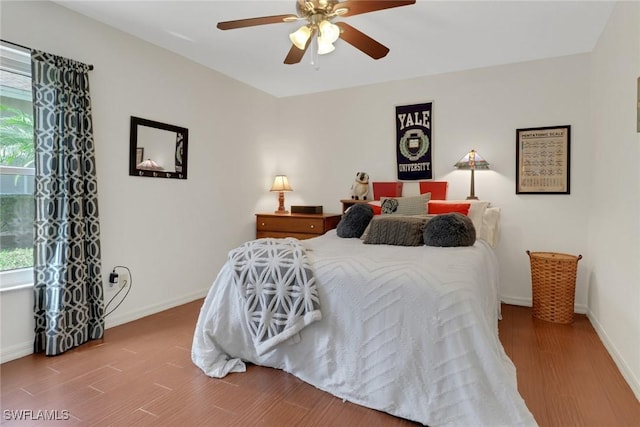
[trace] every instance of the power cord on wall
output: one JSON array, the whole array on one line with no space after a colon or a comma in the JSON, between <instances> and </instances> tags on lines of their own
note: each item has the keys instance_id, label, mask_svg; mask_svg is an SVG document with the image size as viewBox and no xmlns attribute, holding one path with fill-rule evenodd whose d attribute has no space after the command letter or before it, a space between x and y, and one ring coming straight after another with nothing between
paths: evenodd
<instances>
[{"instance_id":1,"label":"power cord on wall","mask_svg":"<svg viewBox=\"0 0 640 427\"><path fill-rule=\"evenodd\" d=\"M126 287L126 292L116 306L114 307L104 315L105 318L115 311L124 301L129 293L131 289L133 280L131 272L129 268L125 266L115 266L110 274L110 278L115 277L119 277L115 269L120 268L127 269L129 280L128 284L126 279L123 280L124 283L120 286L120 288L113 297L109 300L105 306L105 311L107 311L110 305Z\"/></svg>"}]
</instances>

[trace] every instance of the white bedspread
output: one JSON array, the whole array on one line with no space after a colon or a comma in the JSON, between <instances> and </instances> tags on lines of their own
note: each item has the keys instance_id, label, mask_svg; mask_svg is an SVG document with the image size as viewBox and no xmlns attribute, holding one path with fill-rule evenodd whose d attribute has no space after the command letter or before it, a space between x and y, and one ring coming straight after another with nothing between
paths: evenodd
<instances>
[{"instance_id":1,"label":"white bedspread","mask_svg":"<svg viewBox=\"0 0 640 427\"><path fill-rule=\"evenodd\" d=\"M258 355L243 317L242 301L232 283L229 263L221 269L203 305L195 331L191 358L208 376L219 377L246 370L243 361L282 369L319 388L349 401L431 426L504 426L535 425L535 421L517 391L515 370L498 339L498 271L496 258L489 245L479 239L473 247L447 248L364 245L359 239L340 239L334 230L323 236L303 242L315 274L323 317L264 355Z\"/></svg>"}]
</instances>

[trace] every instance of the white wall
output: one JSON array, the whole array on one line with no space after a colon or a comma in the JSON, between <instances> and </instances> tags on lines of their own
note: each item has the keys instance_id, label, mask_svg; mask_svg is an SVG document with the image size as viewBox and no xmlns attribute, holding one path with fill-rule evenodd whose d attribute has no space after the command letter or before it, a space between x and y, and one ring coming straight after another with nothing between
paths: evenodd
<instances>
[{"instance_id":1,"label":"white wall","mask_svg":"<svg viewBox=\"0 0 640 427\"><path fill-rule=\"evenodd\" d=\"M231 247L254 236L255 200L262 198L269 183L260 174L273 177L278 162L264 164L255 179L261 151L255 147L269 147L276 117L276 100L272 97L176 55L77 14L50 2L1 2L1 37L10 41L82 61L94 65L90 78L96 147L103 270L106 300L115 293L107 284L108 274L115 265L127 265L133 273L132 289L126 300L107 320L108 327L204 296ZM128 176L129 122L132 115L189 128L189 168L187 181L132 177ZM1 350L2 360L31 353L33 344L33 290L28 289L1 293Z\"/></svg>"},{"instance_id":2,"label":"white wall","mask_svg":"<svg viewBox=\"0 0 640 427\"><path fill-rule=\"evenodd\" d=\"M282 151L295 150L289 156L290 166L286 171L293 186L301 188L306 200L323 204L327 210L339 210L337 199L347 197L355 172L366 170L372 179L380 181L395 180L395 105L433 101L433 121L434 179L449 181L449 199L464 199L469 193L470 172L454 170L453 164L474 147L490 164L491 170L476 172L476 195L502 208L502 236L497 250L501 265L501 295L505 301L530 305L531 295L529 260L525 250L562 252L585 255L585 260L579 263L576 304L579 311L586 312L589 256L586 236L587 214L592 202L590 153L592 144L591 126L589 118L589 55L585 54L435 76L285 99L280 104L281 123L296 124L285 128L278 139ZM515 129L519 128L571 124L572 138L571 195L515 195ZM416 184L405 183L408 192L417 192ZM323 184L316 185L320 176ZM294 149L302 145L308 149Z\"/></svg>"},{"instance_id":3,"label":"white wall","mask_svg":"<svg viewBox=\"0 0 640 427\"><path fill-rule=\"evenodd\" d=\"M589 317L634 391L640 400L640 172L637 162L640 157L640 134L636 129L637 80L640 76L640 2L620 2L616 6L593 54L591 63L592 115L594 142L590 161L593 173L593 186L590 191L594 196L589 211L589 248L594 261L589 280Z\"/></svg>"}]
</instances>

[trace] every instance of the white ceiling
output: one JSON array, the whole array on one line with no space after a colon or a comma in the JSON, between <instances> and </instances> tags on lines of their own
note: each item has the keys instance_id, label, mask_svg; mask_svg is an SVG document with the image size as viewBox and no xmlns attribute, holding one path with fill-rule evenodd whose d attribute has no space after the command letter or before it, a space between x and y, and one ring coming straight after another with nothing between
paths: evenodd
<instances>
[{"instance_id":1,"label":"white ceiling","mask_svg":"<svg viewBox=\"0 0 640 427\"><path fill-rule=\"evenodd\" d=\"M319 57L320 67L318 71L309 64L310 52L297 65L284 65L283 61L291 46L287 35L299 27L300 23L282 23L223 31L216 28L216 22L264 16L295 13L295 0L255 1L245 0L173 1L142 1L58 0L56 3L174 52L275 96L282 97L483 67L588 52L593 49L611 13L613 2L597 1L449 1L419 0L413 5L337 19L348 23L391 49L385 58L374 60L342 40L335 42L336 51Z\"/></svg>"}]
</instances>

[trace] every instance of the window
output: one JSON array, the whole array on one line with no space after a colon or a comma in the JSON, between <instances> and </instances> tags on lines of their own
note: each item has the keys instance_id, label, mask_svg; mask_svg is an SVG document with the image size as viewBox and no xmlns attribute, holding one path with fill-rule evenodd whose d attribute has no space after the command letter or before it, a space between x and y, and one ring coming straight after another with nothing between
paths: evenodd
<instances>
[{"instance_id":1,"label":"window","mask_svg":"<svg viewBox=\"0 0 640 427\"><path fill-rule=\"evenodd\" d=\"M33 283L33 269L34 169L33 117L31 82L30 55L29 51L14 47L3 42L0 46L0 271L2 288L9 288Z\"/></svg>"}]
</instances>

